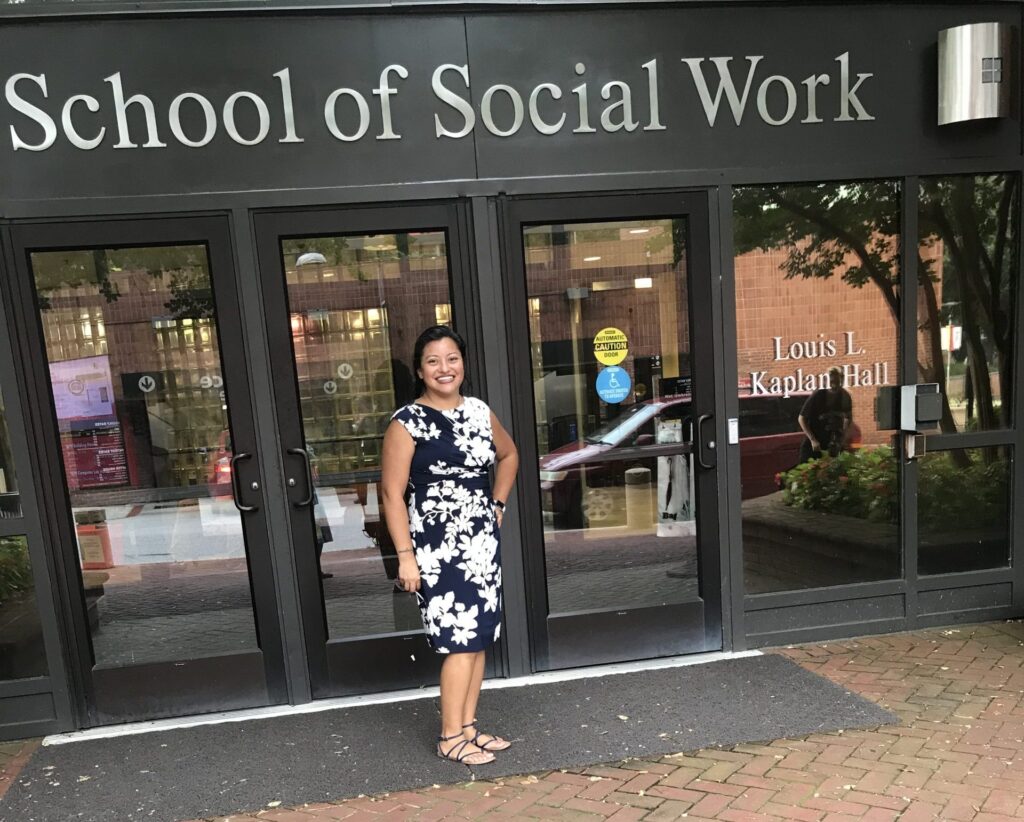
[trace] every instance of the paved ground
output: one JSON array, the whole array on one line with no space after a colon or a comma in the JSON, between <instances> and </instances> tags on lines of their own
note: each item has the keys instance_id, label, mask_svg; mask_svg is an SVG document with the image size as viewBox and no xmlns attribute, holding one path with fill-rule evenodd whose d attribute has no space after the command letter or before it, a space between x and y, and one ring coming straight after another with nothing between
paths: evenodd
<instances>
[{"instance_id":1,"label":"paved ground","mask_svg":"<svg viewBox=\"0 0 1024 822\"><path fill-rule=\"evenodd\" d=\"M570 771L557 771L452 785L291 809L277 807L226 818L229 822L406 819L498 819L630 820L709 819L743 822L758 820L823 820L827 822L940 819L985 822L1024 818L1024 623L1018 621L943 629L781 649L777 651L898 713L901 725L677 754L650 760L633 760ZM17 744L7 747L8 755L22 749Z\"/></svg>"}]
</instances>

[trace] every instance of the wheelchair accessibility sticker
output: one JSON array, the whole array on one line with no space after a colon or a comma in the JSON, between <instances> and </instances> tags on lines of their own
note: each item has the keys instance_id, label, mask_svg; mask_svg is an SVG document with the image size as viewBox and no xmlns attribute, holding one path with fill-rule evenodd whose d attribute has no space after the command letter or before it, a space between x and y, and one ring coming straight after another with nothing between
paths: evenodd
<instances>
[{"instance_id":1,"label":"wheelchair accessibility sticker","mask_svg":"<svg viewBox=\"0 0 1024 822\"><path fill-rule=\"evenodd\" d=\"M596 380L596 388L599 398L610 405L620 403L629 395L631 388L631 378L625 370L617 366L610 366L601 370Z\"/></svg>"}]
</instances>

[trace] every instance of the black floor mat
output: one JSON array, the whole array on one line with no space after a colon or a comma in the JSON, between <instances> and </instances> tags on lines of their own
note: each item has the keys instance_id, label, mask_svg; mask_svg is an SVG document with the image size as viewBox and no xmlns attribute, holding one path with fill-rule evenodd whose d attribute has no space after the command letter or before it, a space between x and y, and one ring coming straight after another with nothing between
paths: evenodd
<instances>
[{"instance_id":1,"label":"black floor mat","mask_svg":"<svg viewBox=\"0 0 1024 822\"><path fill-rule=\"evenodd\" d=\"M437 759L432 752L438 723L434 699L410 701L41 747L0 802L0 819L15 822L83 820L185 820L263 808L274 800L288 806L469 779L469 768ZM777 655L763 655L690 666L485 691L480 702L481 725L517 742L493 764L474 769L481 778L598 763L737 743L800 736L815 732L895 723L894 715Z\"/></svg>"}]
</instances>

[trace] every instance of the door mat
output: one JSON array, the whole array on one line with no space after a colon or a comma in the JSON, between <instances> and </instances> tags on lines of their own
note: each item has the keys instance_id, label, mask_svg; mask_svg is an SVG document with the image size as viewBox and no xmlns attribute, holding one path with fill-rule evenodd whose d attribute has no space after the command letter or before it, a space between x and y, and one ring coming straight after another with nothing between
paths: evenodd
<instances>
[{"instance_id":1,"label":"door mat","mask_svg":"<svg viewBox=\"0 0 1024 822\"><path fill-rule=\"evenodd\" d=\"M41 747L0 802L0 819L22 822L90 820L174 822L264 808L272 801L289 806L468 780L474 774L464 766L439 760L432 751L438 724L436 700L426 699ZM778 655L770 654L696 665L483 691L480 710L481 726L516 742L492 764L471 769L481 778L595 764L747 742L766 741L841 729L874 727L897 722L895 715Z\"/></svg>"}]
</instances>

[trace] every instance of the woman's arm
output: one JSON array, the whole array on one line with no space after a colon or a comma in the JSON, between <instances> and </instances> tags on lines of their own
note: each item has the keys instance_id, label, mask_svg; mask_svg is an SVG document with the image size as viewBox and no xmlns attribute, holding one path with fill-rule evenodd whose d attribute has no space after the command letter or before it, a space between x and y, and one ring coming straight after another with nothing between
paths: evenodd
<instances>
[{"instance_id":1,"label":"woman's arm","mask_svg":"<svg viewBox=\"0 0 1024 822\"><path fill-rule=\"evenodd\" d=\"M421 585L410 533L408 514L405 501L405 493L408 483L415 444L410 434L400 422L392 420L383 437L381 491L385 522L398 555L399 563L399 581L405 591L417 591Z\"/></svg>"},{"instance_id":2,"label":"woman's arm","mask_svg":"<svg viewBox=\"0 0 1024 822\"><path fill-rule=\"evenodd\" d=\"M507 501L512 489L519 464L518 452L512 439L492 411L491 417L492 434L496 450L496 464L495 479L492 494L494 499L503 504ZM499 506L497 513L499 528L503 517L503 510Z\"/></svg>"}]
</instances>

